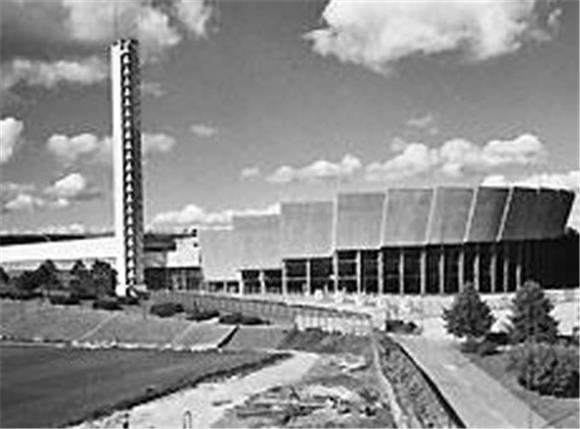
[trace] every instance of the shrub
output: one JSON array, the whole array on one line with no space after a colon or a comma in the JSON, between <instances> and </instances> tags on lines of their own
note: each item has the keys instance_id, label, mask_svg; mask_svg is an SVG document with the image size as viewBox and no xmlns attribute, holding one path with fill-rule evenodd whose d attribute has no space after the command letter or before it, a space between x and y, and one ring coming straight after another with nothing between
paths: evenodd
<instances>
[{"instance_id":1,"label":"shrub","mask_svg":"<svg viewBox=\"0 0 580 429\"><path fill-rule=\"evenodd\" d=\"M79 305L81 300L77 297L79 296L71 295L62 295L58 294L60 295L54 295L49 298L50 303L54 305L67 305L65 306L74 305Z\"/></svg>"},{"instance_id":2,"label":"shrub","mask_svg":"<svg viewBox=\"0 0 580 429\"><path fill-rule=\"evenodd\" d=\"M15 300L31 300L36 298L40 298L42 295L39 291L28 290L24 289L24 290L13 288L8 289L4 290L0 293L0 298Z\"/></svg>"},{"instance_id":3,"label":"shrub","mask_svg":"<svg viewBox=\"0 0 580 429\"><path fill-rule=\"evenodd\" d=\"M552 395L560 397L578 397L579 393L578 379L579 375L579 360L578 349L574 347L541 343L526 343L514 347L509 353L509 368L515 370L518 383L524 387L544 395Z\"/></svg>"},{"instance_id":4,"label":"shrub","mask_svg":"<svg viewBox=\"0 0 580 429\"><path fill-rule=\"evenodd\" d=\"M386 332L398 333L402 333L407 334L417 333L419 330L418 326L413 321L407 322L397 319L395 320L386 320L385 324L385 328Z\"/></svg>"},{"instance_id":5,"label":"shrub","mask_svg":"<svg viewBox=\"0 0 580 429\"><path fill-rule=\"evenodd\" d=\"M486 356L495 354L498 352L497 348L497 344L493 342L486 339L485 340L478 344L477 347L476 353L480 356Z\"/></svg>"},{"instance_id":6,"label":"shrub","mask_svg":"<svg viewBox=\"0 0 580 429\"><path fill-rule=\"evenodd\" d=\"M122 308L120 304L116 298L100 298L102 299L95 300L92 305L93 309L99 309L111 311L115 311L122 310Z\"/></svg>"},{"instance_id":7,"label":"shrub","mask_svg":"<svg viewBox=\"0 0 580 429\"><path fill-rule=\"evenodd\" d=\"M263 320L258 317L254 316L247 316L240 313L231 313L233 314L224 315L219 318L219 322L225 324L235 324L250 325L254 325L267 324L268 322Z\"/></svg>"},{"instance_id":8,"label":"shrub","mask_svg":"<svg viewBox=\"0 0 580 429\"><path fill-rule=\"evenodd\" d=\"M488 305L482 300L472 284L468 283L461 292L456 295L452 304L451 308L443 310L443 317L447 332L459 338L466 337L468 341L473 338L481 337L488 333L491 328L494 318Z\"/></svg>"},{"instance_id":9,"label":"shrub","mask_svg":"<svg viewBox=\"0 0 580 429\"><path fill-rule=\"evenodd\" d=\"M216 310L201 310L195 309L194 311L188 312L186 316L187 320L196 321L201 321L211 319L217 317L219 317L219 312Z\"/></svg>"},{"instance_id":10,"label":"shrub","mask_svg":"<svg viewBox=\"0 0 580 429\"><path fill-rule=\"evenodd\" d=\"M159 317L170 317L175 315L184 311L183 305L179 303L168 302L164 303L156 304L152 305L150 309L151 314L157 315Z\"/></svg>"},{"instance_id":11,"label":"shrub","mask_svg":"<svg viewBox=\"0 0 580 429\"><path fill-rule=\"evenodd\" d=\"M123 297L118 297L118 302L122 305L134 306L139 305L139 298L138 298L134 296L121 296Z\"/></svg>"},{"instance_id":12,"label":"shrub","mask_svg":"<svg viewBox=\"0 0 580 429\"><path fill-rule=\"evenodd\" d=\"M510 338L509 333L505 332L490 332L486 334L485 339L490 342L494 343L496 346L499 345L508 345L510 342Z\"/></svg>"},{"instance_id":13,"label":"shrub","mask_svg":"<svg viewBox=\"0 0 580 429\"><path fill-rule=\"evenodd\" d=\"M531 281L526 281L523 286L519 288L512 302L512 314L510 318L512 326L510 332L511 337L514 342L521 342L529 340L541 342L555 342L557 338L557 322L550 314L553 308L552 304L546 296L538 283Z\"/></svg>"}]
</instances>

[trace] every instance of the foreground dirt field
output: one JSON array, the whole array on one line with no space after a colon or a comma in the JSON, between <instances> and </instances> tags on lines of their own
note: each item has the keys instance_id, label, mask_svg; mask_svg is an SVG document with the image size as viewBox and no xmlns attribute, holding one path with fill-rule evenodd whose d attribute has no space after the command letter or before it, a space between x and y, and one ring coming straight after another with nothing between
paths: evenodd
<instances>
[{"instance_id":1,"label":"foreground dirt field","mask_svg":"<svg viewBox=\"0 0 580 429\"><path fill-rule=\"evenodd\" d=\"M110 411L115 407L123 408L157 397L163 392L190 385L212 374L219 376L243 367L259 367L269 355L250 351L236 352L168 352L133 350L90 350L36 346L14 346L0 345L0 371L2 378L0 394L0 427L51 427L79 421L89 416Z\"/></svg>"}]
</instances>

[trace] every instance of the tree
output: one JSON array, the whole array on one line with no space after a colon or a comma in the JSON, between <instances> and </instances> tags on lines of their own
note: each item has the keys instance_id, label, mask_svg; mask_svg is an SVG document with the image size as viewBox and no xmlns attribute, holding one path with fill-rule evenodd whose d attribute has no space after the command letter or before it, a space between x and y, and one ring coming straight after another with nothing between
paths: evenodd
<instances>
[{"instance_id":1,"label":"tree","mask_svg":"<svg viewBox=\"0 0 580 429\"><path fill-rule=\"evenodd\" d=\"M481 337L488 333L494 321L494 318L488 305L479 296L472 283L467 283L462 291L455 296L452 306L448 309L443 310L443 316L447 332L459 338L466 337L468 343L475 338Z\"/></svg>"},{"instance_id":2,"label":"tree","mask_svg":"<svg viewBox=\"0 0 580 429\"><path fill-rule=\"evenodd\" d=\"M553 306L549 299L545 296L544 291L538 283L533 281L526 281L523 286L519 288L512 302L512 313L510 317L511 325L510 336L514 342L532 341L533 342L548 342L552 343L556 341L558 332L557 326L558 322L550 315Z\"/></svg>"},{"instance_id":3,"label":"tree","mask_svg":"<svg viewBox=\"0 0 580 429\"><path fill-rule=\"evenodd\" d=\"M0 266L0 285L5 286L9 284L10 282L10 278L9 276L3 267Z\"/></svg>"},{"instance_id":4,"label":"tree","mask_svg":"<svg viewBox=\"0 0 580 429\"><path fill-rule=\"evenodd\" d=\"M58 269L52 260L48 259L43 262L37 269L34 273L37 286L45 287L43 288L47 289L59 289L62 285L58 273Z\"/></svg>"},{"instance_id":5,"label":"tree","mask_svg":"<svg viewBox=\"0 0 580 429\"><path fill-rule=\"evenodd\" d=\"M98 295L114 295L116 283L116 273L109 263L100 260L96 260L93 265L91 269L91 277L94 284L95 289Z\"/></svg>"},{"instance_id":6,"label":"tree","mask_svg":"<svg viewBox=\"0 0 580 429\"><path fill-rule=\"evenodd\" d=\"M71 277L70 286L71 293L83 299L90 298L95 298L97 294L95 290L94 283L90 272L87 268L82 260L77 260L73 266L70 273Z\"/></svg>"}]
</instances>

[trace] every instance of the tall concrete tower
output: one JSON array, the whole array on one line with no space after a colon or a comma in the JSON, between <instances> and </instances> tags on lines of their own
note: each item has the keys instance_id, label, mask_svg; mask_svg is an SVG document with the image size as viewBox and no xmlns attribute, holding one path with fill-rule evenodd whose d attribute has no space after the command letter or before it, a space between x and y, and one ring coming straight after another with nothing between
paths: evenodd
<instances>
[{"instance_id":1,"label":"tall concrete tower","mask_svg":"<svg viewBox=\"0 0 580 429\"><path fill-rule=\"evenodd\" d=\"M140 113L140 87L138 41L131 39L120 39L111 46L112 123L114 174L115 234L118 248L117 267L118 276L116 294L123 297L131 290L144 289L143 250L143 204Z\"/></svg>"}]
</instances>

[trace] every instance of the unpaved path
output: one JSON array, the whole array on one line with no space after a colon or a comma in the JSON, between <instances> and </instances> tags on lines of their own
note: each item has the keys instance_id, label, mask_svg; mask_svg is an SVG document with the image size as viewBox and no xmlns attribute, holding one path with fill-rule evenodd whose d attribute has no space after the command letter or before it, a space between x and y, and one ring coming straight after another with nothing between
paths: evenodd
<instances>
[{"instance_id":1,"label":"unpaved path","mask_svg":"<svg viewBox=\"0 0 580 429\"><path fill-rule=\"evenodd\" d=\"M136 406L129 411L129 427L152 428L183 427L184 421L184 415L188 410L191 414L191 427L198 427L207 428L220 419L225 410L243 403L249 396L274 387L298 381L314 364L320 358L315 354L295 351L291 357L279 363L265 368L240 378L235 377L219 382L203 383L193 388L184 390L150 402ZM88 421L76 427L79 428L109 428L122 427L125 412L121 411L95 421Z\"/></svg>"}]
</instances>

